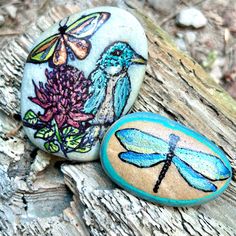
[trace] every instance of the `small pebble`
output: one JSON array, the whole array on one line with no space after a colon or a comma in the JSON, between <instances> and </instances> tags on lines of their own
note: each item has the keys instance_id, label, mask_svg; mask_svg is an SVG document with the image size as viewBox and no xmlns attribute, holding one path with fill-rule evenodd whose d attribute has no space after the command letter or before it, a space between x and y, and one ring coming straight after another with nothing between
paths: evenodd
<instances>
[{"instance_id":1,"label":"small pebble","mask_svg":"<svg viewBox=\"0 0 236 236\"><path fill-rule=\"evenodd\" d=\"M17 9L14 5L8 5L4 7L6 11L7 14L13 19L17 18L16 17Z\"/></svg>"},{"instance_id":2,"label":"small pebble","mask_svg":"<svg viewBox=\"0 0 236 236\"><path fill-rule=\"evenodd\" d=\"M183 51L187 51L186 44L183 38L177 38L175 41L178 48Z\"/></svg>"},{"instance_id":3,"label":"small pebble","mask_svg":"<svg viewBox=\"0 0 236 236\"><path fill-rule=\"evenodd\" d=\"M184 38L184 34L181 32L177 32L176 35L176 37L180 38Z\"/></svg>"},{"instance_id":4,"label":"small pebble","mask_svg":"<svg viewBox=\"0 0 236 236\"><path fill-rule=\"evenodd\" d=\"M225 58L219 57L214 61L214 62L211 67L210 76L219 84L221 80L221 79L223 76L223 70L225 63Z\"/></svg>"},{"instance_id":5,"label":"small pebble","mask_svg":"<svg viewBox=\"0 0 236 236\"><path fill-rule=\"evenodd\" d=\"M181 10L179 14L177 15L176 19L176 23L181 26L187 27L191 26L197 29L198 28L204 27L207 23L207 19L206 18L201 11L195 8L186 8L182 10Z\"/></svg>"},{"instance_id":6,"label":"small pebble","mask_svg":"<svg viewBox=\"0 0 236 236\"><path fill-rule=\"evenodd\" d=\"M187 42L189 43L187 44L193 44L195 42L196 38L196 33L194 32L189 31L187 32L186 33L185 37Z\"/></svg>"},{"instance_id":7,"label":"small pebble","mask_svg":"<svg viewBox=\"0 0 236 236\"><path fill-rule=\"evenodd\" d=\"M3 15L0 15L0 26L4 25L5 21L5 19Z\"/></svg>"}]
</instances>

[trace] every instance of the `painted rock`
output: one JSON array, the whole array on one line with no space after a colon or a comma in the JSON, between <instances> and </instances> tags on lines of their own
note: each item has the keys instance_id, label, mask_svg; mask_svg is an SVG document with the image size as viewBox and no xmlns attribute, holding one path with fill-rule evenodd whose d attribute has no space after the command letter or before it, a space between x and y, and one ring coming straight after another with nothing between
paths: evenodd
<instances>
[{"instance_id":1,"label":"painted rock","mask_svg":"<svg viewBox=\"0 0 236 236\"><path fill-rule=\"evenodd\" d=\"M116 120L130 109L138 94L144 76L147 57L147 42L144 31L137 19L129 13L121 9L112 7L101 7L88 10L78 14L72 15L62 20L43 33L33 46L25 66L21 94L21 112L25 131L31 141L41 149L59 156L78 161L86 161L98 158L100 142L105 130Z\"/></svg>"},{"instance_id":2,"label":"painted rock","mask_svg":"<svg viewBox=\"0 0 236 236\"><path fill-rule=\"evenodd\" d=\"M219 195L226 189L230 182L232 173L230 164L223 152L217 146L201 135L183 126L178 123L153 113L140 112L132 114L123 117L113 124L104 137L101 147L101 160L103 167L112 180L125 189L138 196L147 200L165 205L176 206L184 206L201 204L213 199Z\"/></svg>"}]
</instances>

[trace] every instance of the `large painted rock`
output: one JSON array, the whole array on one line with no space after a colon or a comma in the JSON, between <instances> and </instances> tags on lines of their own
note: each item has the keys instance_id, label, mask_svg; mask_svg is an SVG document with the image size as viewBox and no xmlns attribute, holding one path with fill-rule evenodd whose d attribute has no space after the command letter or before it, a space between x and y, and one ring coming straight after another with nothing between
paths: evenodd
<instances>
[{"instance_id":1,"label":"large painted rock","mask_svg":"<svg viewBox=\"0 0 236 236\"><path fill-rule=\"evenodd\" d=\"M35 42L29 55L25 66L21 94L21 110L25 131L31 141L40 148L53 154L73 160L84 161L92 160L98 157L100 142L105 130L116 120L130 109L138 94L144 76L147 57L147 42L144 31L137 19L128 12L118 8L108 7L100 7L69 16L57 23L49 29Z\"/></svg>"},{"instance_id":2,"label":"large painted rock","mask_svg":"<svg viewBox=\"0 0 236 236\"><path fill-rule=\"evenodd\" d=\"M147 200L165 205L176 206L184 206L201 204L213 199L219 195L226 189L230 182L232 173L230 163L222 151L217 146L201 135L183 126L178 123L156 114L141 112L128 115L123 117L113 124L104 137L101 148L101 160L103 167L112 180L125 189L138 196Z\"/></svg>"}]
</instances>

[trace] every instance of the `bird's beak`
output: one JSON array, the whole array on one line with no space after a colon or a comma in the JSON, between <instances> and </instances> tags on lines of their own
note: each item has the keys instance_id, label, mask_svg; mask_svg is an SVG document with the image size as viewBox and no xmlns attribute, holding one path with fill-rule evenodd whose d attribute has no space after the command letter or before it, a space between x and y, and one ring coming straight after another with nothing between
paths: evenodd
<instances>
[{"instance_id":1,"label":"bird's beak","mask_svg":"<svg viewBox=\"0 0 236 236\"><path fill-rule=\"evenodd\" d=\"M138 54L134 54L133 58L131 60L133 64L146 64L147 62L147 60L145 58Z\"/></svg>"}]
</instances>

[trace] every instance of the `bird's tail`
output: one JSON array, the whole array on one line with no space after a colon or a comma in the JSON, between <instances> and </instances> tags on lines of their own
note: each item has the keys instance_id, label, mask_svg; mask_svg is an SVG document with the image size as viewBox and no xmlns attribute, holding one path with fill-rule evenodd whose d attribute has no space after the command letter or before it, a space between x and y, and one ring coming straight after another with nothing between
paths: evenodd
<instances>
[{"instance_id":1,"label":"bird's tail","mask_svg":"<svg viewBox=\"0 0 236 236\"><path fill-rule=\"evenodd\" d=\"M97 142L101 142L102 139L105 133L108 128L106 125L100 124L93 124L93 125L87 128L86 130L86 134L83 138L80 145L85 146L89 144L92 146L96 145Z\"/></svg>"}]
</instances>

